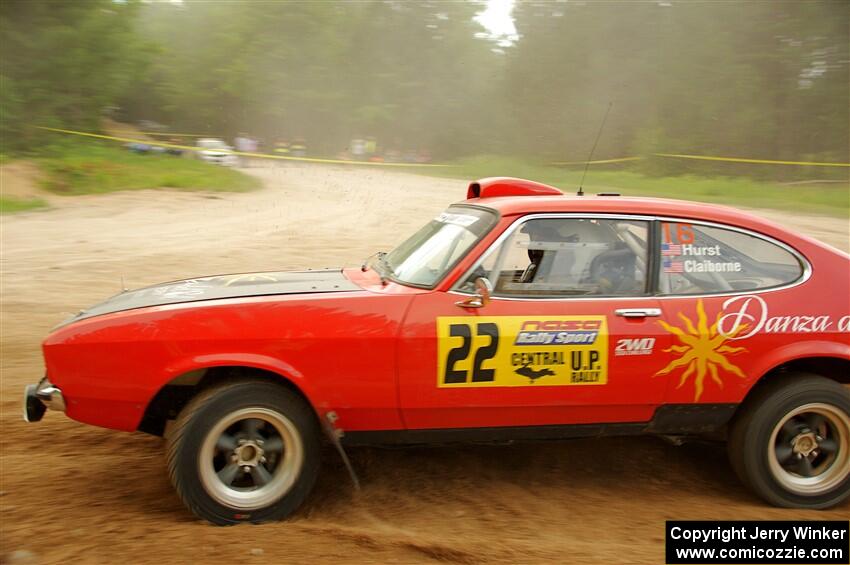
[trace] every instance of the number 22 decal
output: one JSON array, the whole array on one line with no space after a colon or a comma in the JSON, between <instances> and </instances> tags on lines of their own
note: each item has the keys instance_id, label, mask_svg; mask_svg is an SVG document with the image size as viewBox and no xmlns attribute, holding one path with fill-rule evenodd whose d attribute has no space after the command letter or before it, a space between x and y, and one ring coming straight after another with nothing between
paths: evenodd
<instances>
[{"instance_id":1,"label":"number 22 decal","mask_svg":"<svg viewBox=\"0 0 850 565\"><path fill-rule=\"evenodd\" d=\"M468 358L472 348L472 329L470 325L464 324L450 324L449 329L449 336L462 338L462 344L449 350L446 360L446 366L443 378L444 384L453 384L470 382L469 377L469 371L455 368L457 363ZM484 362L494 358L498 349L499 337L498 326L494 323L476 323L476 335L490 338L489 343L477 349L475 353L472 369L471 382L492 382L495 378L495 369L482 367Z\"/></svg>"}]
</instances>

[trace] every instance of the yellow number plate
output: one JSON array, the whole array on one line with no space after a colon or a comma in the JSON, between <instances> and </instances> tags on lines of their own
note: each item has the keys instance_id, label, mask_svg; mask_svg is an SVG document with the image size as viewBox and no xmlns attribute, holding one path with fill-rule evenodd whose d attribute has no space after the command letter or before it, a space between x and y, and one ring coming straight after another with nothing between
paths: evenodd
<instances>
[{"instance_id":1,"label":"yellow number plate","mask_svg":"<svg viewBox=\"0 0 850 565\"><path fill-rule=\"evenodd\" d=\"M607 384L608 352L608 335L606 318L602 316L501 316L497 317L437 317L438 359L437 387L491 387L536 386L601 385Z\"/></svg>"}]
</instances>

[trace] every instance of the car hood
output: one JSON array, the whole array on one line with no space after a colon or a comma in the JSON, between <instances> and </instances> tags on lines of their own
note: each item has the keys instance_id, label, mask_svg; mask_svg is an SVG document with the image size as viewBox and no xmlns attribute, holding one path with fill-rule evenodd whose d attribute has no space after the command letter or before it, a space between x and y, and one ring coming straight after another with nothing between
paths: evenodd
<instances>
[{"instance_id":1,"label":"car hood","mask_svg":"<svg viewBox=\"0 0 850 565\"><path fill-rule=\"evenodd\" d=\"M65 325L69 323L96 316L123 311L153 306L232 298L257 296L355 291L363 290L344 276L341 270L320 270L316 271L278 272L267 272L221 275L170 282L134 290L125 291L112 297L101 303L84 310L61 324Z\"/></svg>"}]
</instances>

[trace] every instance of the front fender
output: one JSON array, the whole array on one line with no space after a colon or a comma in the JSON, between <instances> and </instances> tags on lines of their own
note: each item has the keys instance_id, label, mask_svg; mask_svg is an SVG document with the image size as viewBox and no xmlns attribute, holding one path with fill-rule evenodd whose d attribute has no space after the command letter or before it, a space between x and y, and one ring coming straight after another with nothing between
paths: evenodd
<instances>
[{"instance_id":1,"label":"front fender","mask_svg":"<svg viewBox=\"0 0 850 565\"><path fill-rule=\"evenodd\" d=\"M395 363L396 336L410 296L369 293L328 292L320 295L257 297L152 307L108 314L74 322L52 333L43 344L48 376L68 397L67 416L97 426L130 431L136 429L151 401L163 387L182 375L211 367L234 366L250 367L279 375L299 389L319 414L334 409L346 430L402 428L398 402Z\"/></svg>"},{"instance_id":2,"label":"front fender","mask_svg":"<svg viewBox=\"0 0 850 565\"><path fill-rule=\"evenodd\" d=\"M317 412L328 405L321 392L321 388L316 382L306 378L302 372L291 364L283 360L266 355L247 353L215 353L174 360L162 371L163 379L157 391L181 376L191 372L219 367L245 367L262 370L278 375L281 379L289 382L299 390L307 399Z\"/></svg>"}]
</instances>

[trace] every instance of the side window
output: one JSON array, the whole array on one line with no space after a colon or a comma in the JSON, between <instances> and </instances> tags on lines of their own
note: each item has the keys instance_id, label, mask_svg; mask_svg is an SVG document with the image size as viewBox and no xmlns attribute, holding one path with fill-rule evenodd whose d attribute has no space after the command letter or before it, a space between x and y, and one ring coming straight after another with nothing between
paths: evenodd
<instances>
[{"instance_id":1,"label":"side window","mask_svg":"<svg viewBox=\"0 0 850 565\"><path fill-rule=\"evenodd\" d=\"M730 292L766 289L790 283L800 278L803 273L803 267L795 255L780 246L753 235L727 229L679 222L661 222L661 232L659 274L659 286L661 293L681 295Z\"/></svg>"},{"instance_id":2,"label":"side window","mask_svg":"<svg viewBox=\"0 0 850 565\"><path fill-rule=\"evenodd\" d=\"M523 223L499 246L490 250L482 264L471 272L458 288L467 291L474 289L474 279L484 276L494 285L494 295L514 297L613 296L641 295L645 293L647 265L647 245L648 223L642 221L607 219L546 218L530 220Z\"/></svg>"}]
</instances>

